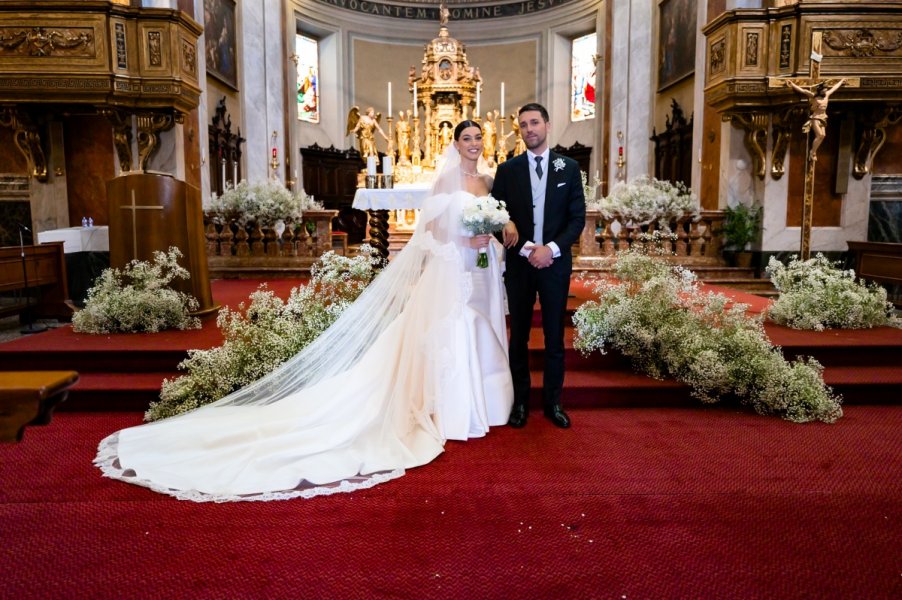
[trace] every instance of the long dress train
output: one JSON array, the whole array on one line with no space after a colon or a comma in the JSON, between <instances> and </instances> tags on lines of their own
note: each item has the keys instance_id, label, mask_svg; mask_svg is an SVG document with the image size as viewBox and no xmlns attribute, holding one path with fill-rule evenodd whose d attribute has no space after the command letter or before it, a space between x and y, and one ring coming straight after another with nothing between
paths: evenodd
<instances>
[{"instance_id":1,"label":"long dress train","mask_svg":"<svg viewBox=\"0 0 902 600\"><path fill-rule=\"evenodd\" d=\"M221 400L187 414L119 431L101 442L95 464L108 476L184 499L199 501L269 500L322 495L367 487L403 475L405 469L428 463L443 451L444 440L484 436L490 426L506 423L514 397L508 364L502 281L495 247L490 247L490 268L477 268L475 251L462 244L461 203L467 192L431 196L422 212L418 229L408 244L325 333L273 373Z\"/></svg>"}]
</instances>

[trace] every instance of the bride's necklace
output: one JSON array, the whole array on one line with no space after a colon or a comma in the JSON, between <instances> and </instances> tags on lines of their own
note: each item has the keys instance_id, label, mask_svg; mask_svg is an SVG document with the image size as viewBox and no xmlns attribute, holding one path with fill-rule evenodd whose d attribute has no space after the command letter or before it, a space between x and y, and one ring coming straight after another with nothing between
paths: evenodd
<instances>
[{"instance_id":1,"label":"bride's necklace","mask_svg":"<svg viewBox=\"0 0 902 600\"><path fill-rule=\"evenodd\" d=\"M469 172L465 170L462 168L461 170L463 174L470 177L475 178L481 177L481 175L478 171L476 172Z\"/></svg>"}]
</instances>

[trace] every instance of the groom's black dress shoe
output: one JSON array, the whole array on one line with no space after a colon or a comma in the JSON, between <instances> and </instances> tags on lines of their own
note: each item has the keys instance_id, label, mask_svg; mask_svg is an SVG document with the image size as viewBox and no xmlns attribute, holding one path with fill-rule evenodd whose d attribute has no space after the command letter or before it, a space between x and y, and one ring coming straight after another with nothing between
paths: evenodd
<instances>
[{"instance_id":1,"label":"groom's black dress shoe","mask_svg":"<svg viewBox=\"0 0 902 600\"><path fill-rule=\"evenodd\" d=\"M527 424L528 413L527 406L518 404L514 405L509 418L508 425L514 428L522 428Z\"/></svg>"},{"instance_id":2,"label":"groom's black dress shoe","mask_svg":"<svg viewBox=\"0 0 902 600\"><path fill-rule=\"evenodd\" d=\"M555 425L561 428L570 428L571 423L569 418L560 405L554 405L545 408L544 411L545 416Z\"/></svg>"}]
</instances>

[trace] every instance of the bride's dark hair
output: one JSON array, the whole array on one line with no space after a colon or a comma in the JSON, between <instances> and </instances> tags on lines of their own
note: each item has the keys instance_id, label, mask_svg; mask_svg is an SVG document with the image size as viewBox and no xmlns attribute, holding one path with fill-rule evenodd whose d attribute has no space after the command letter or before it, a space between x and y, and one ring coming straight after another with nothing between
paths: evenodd
<instances>
[{"instance_id":1,"label":"bride's dark hair","mask_svg":"<svg viewBox=\"0 0 902 600\"><path fill-rule=\"evenodd\" d=\"M470 127L475 127L481 130L481 126L477 122L470 120L461 121L455 128L453 136L455 141L458 141L463 130Z\"/></svg>"}]
</instances>

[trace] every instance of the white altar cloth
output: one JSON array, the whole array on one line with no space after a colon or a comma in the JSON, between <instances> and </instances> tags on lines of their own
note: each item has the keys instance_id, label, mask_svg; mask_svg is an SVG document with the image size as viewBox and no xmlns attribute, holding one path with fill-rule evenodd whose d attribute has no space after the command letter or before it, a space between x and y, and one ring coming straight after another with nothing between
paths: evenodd
<instances>
[{"instance_id":1,"label":"white altar cloth","mask_svg":"<svg viewBox=\"0 0 902 600\"><path fill-rule=\"evenodd\" d=\"M95 226L93 227L73 227L44 231L37 234L39 244L58 241L64 242L64 253L68 254L79 252L109 252L109 226Z\"/></svg>"},{"instance_id":2,"label":"white altar cloth","mask_svg":"<svg viewBox=\"0 0 902 600\"><path fill-rule=\"evenodd\" d=\"M357 188L352 205L353 208L363 210L420 209L424 201L428 198L431 185L398 185L390 189L377 189Z\"/></svg>"}]
</instances>

